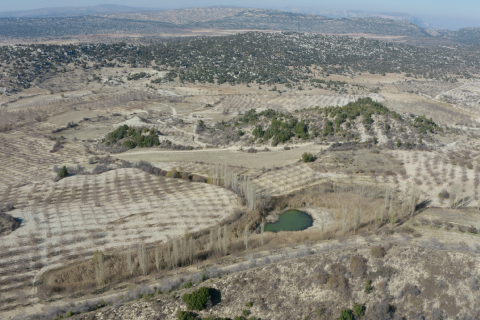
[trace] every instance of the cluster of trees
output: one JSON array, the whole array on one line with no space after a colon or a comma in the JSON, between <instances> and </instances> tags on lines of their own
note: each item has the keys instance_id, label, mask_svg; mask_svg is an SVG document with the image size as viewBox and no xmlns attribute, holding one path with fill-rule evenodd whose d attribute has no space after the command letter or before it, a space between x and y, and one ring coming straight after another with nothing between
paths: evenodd
<instances>
[{"instance_id":1,"label":"cluster of trees","mask_svg":"<svg viewBox=\"0 0 480 320\"><path fill-rule=\"evenodd\" d=\"M339 131L341 125L346 121L354 121L357 117L361 115L363 119L362 122L368 128L374 121L372 117L373 114L382 115L388 115L395 119L402 120L402 116L397 113L388 109L380 103L374 101L368 97L366 98L361 98L354 102L351 102L342 107L327 107L323 109L323 114L327 117L334 119L335 127L335 131ZM348 128L351 126L350 122L346 124Z\"/></svg>"},{"instance_id":2,"label":"cluster of trees","mask_svg":"<svg viewBox=\"0 0 480 320\"><path fill-rule=\"evenodd\" d=\"M137 73L127 76L127 80L138 80L144 78L150 78L151 76L151 75L145 72L139 72L141 73Z\"/></svg>"},{"instance_id":3,"label":"cluster of trees","mask_svg":"<svg viewBox=\"0 0 480 320\"><path fill-rule=\"evenodd\" d=\"M156 131L154 129L142 128L134 128L127 125L122 125L112 132L107 135L107 138L102 140L106 145L106 146L110 146L112 144L117 144L119 143L125 147L132 149L138 146L144 148L142 147L146 147L159 146L160 145Z\"/></svg>"},{"instance_id":4,"label":"cluster of trees","mask_svg":"<svg viewBox=\"0 0 480 320\"><path fill-rule=\"evenodd\" d=\"M414 118L413 127L419 128L418 129L422 134L426 134L428 132L433 133L441 131L443 131L443 129L436 124L432 119L433 118L427 119L425 115Z\"/></svg>"},{"instance_id":5,"label":"cluster of trees","mask_svg":"<svg viewBox=\"0 0 480 320\"><path fill-rule=\"evenodd\" d=\"M210 128L204 125L203 130L199 132L205 140L209 142L222 140L228 143L233 142L243 141L247 144L256 143L268 143L273 146L290 141L294 138L305 140L310 140L318 138L322 140L343 141L358 140L361 136L360 132L364 130L372 136L373 143L377 144L378 140L373 131L374 122L379 122L378 126L388 138L394 139L411 140L406 146L410 146L421 140L421 135L438 132L443 129L425 116L404 119L401 115L389 109L382 104L368 98L361 98L342 107L329 107L323 108L317 107L295 111L294 113L284 113L270 109L260 112L251 109L243 115L236 117L227 122L223 121ZM405 129L408 126L415 129L412 133L414 138L407 137ZM401 143L397 147L403 146L402 141ZM357 127L361 125L364 129Z\"/></svg>"}]
</instances>

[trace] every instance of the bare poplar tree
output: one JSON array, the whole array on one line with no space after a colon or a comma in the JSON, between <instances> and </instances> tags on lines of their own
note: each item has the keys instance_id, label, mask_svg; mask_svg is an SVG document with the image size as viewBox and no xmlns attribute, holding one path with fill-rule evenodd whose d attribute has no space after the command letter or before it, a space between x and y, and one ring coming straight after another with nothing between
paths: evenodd
<instances>
[{"instance_id":1,"label":"bare poplar tree","mask_svg":"<svg viewBox=\"0 0 480 320\"><path fill-rule=\"evenodd\" d=\"M260 225L261 237L261 246L263 246L264 242L264 230L265 224L263 221Z\"/></svg>"},{"instance_id":2,"label":"bare poplar tree","mask_svg":"<svg viewBox=\"0 0 480 320\"><path fill-rule=\"evenodd\" d=\"M358 208L354 208L354 212L353 223L354 232L355 234L360 225L361 219L361 212Z\"/></svg>"},{"instance_id":3,"label":"bare poplar tree","mask_svg":"<svg viewBox=\"0 0 480 320\"><path fill-rule=\"evenodd\" d=\"M160 250L159 246L156 246L155 249L155 263L157 270L158 273L160 270Z\"/></svg>"},{"instance_id":4,"label":"bare poplar tree","mask_svg":"<svg viewBox=\"0 0 480 320\"><path fill-rule=\"evenodd\" d=\"M346 234L347 230L347 215L348 213L346 208L343 208L342 211L342 233L345 234Z\"/></svg>"},{"instance_id":5,"label":"bare poplar tree","mask_svg":"<svg viewBox=\"0 0 480 320\"><path fill-rule=\"evenodd\" d=\"M170 246L170 241L168 241L167 244L167 254L166 259L167 265L173 268L173 260L171 255Z\"/></svg>"},{"instance_id":6,"label":"bare poplar tree","mask_svg":"<svg viewBox=\"0 0 480 320\"><path fill-rule=\"evenodd\" d=\"M194 246L193 237L190 237L189 242L189 260L190 264L193 264L194 250Z\"/></svg>"},{"instance_id":7,"label":"bare poplar tree","mask_svg":"<svg viewBox=\"0 0 480 320\"><path fill-rule=\"evenodd\" d=\"M247 250L248 248L248 239L249 233L248 226L245 226L244 233L244 241L246 248Z\"/></svg>"},{"instance_id":8,"label":"bare poplar tree","mask_svg":"<svg viewBox=\"0 0 480 320\"><path fill-rule=\"evenodd\" d=\"M211 254L213 254L214 244L214 231L212 227L210 230L210 250Z\"/></svg>"},{"instance_id":9,"label":"bare poplar tree","mask_svg":"<svg viewBox=\"0 0 480 320\"><path fill-rule=\"evenodd\" d=\"M104 254L99 251L95 251L93 255L94 261L96 266L97 276L97 280L99 285L104 285L105 283L105 275L104 258Z\"/></svg>"},{"instance_id":10,"label":"bare poplar tree","mask_svg":"<svg viewBox=\"0 0 480 320\"><path fill-rule=\"evenodd\" d=\"M411 190L410 207L410 217L413 218L413 215L415 211L419 198L419 193L417 188L415 187L414 186Z\"/></svg>"},{"instance_id":11,"label":"bare poplar tree","mask_svg":"<svg viewBox=\"0 0 480 320\"><path fill-rule=\"evenodd\" d=\"M172 264L175 269L178 265L178 246L176 238L173 242L173 264Z\"/></svg>"},{"instance_id":12,"label":"bare poplar tree","mask_svg":"<svg viewBox=\"0 0 480 320\"><path fill-rule=\"evenodd\" d=\"M389 203L390 195L390 191L388 187L385 190L385 196L384 201L385 199L385 204L384 206L386 210L387 208Z\"/></svg>"},{"instance_id":13,"label":"bare poplar tree","mask_svg":"<svg viewBox=\"0 0 480 320\"><path fill-rule=\"evenodd\" d=\"M449 200L450 200L450 206L451 208L455 208L457 205L458 190L459 189L457 185L452 185L451 188Z\"/></svg>"},{"instance_id":14,"label":"bare poplar tree","mask_svg":"<svg viewBox=\"0 0 480 320\"><path fill-rule=\"evenodd\" d=\"M132 256L132 250L130 247L127 251L126 258L127 256L127 265L131 274L132 276L133 274L134 266Z\"/></svg>"},{"instance_id":15,"label":"bare poplar tree","mask_svg":"<svg viewBox=\"0 0 480 320\"><path fill-rule=\"evenodd\" d=\"M389 217L391 225L392 225L393 228L394 223L395 225L396 219L396 213L395 211L393 199L392 199L390 203L389 213Z\"/></svg>"},{"instance_id":16,"label":"bare poplar tree","mask_svg":"<svg viewBox=\"0 0 480 320\"><path fill-rule=\"evenodd\" d=\"M229 237L228 231L228 227L225 225L224 224L223 241L223 249L224 255L227 255L228 251Z\"/></svg>"},{"instance_id":17,"label":"bare poplar tree","mask_svg":"<svg viewBox=\"0 0 480 320\"><path fill-rule=\"evenodd\" d=\"M147 255L146 248L144 243L140 243L142 244L138 244L138 251L137 251L139 262L140 267L144 276L147 275L148 267L147 263L148 263L147 259Z\"/></svg>"},{"instance_id":18,"label":"bare poplar tree","mask_svg":"<svg viewBox=\"0 0 480 320\"><path fill-rule=\"evenodd\" d=\"M222 229L220 225L219 225L217 229L217 250L219 254L222 254Z\"/></svg>"},{"instance_id":19,"label":"bare poplar tree","mask_svg":"<svg viewBox=\"0 0 480 320\"><path fill-rule=\"evenodd\" d=\"M379 226L379 215L378 210L375 210L374 213L374 219L375 227L378 228Z\"/></svg>"},{"instance_id":20,"label":"bare poplar tree","mask_svg":"<svg viewBox=\"0 0 480 320\"><path fill-rule=\"evenodd\" d=\"M187 238L185 238L181 240L182 246L182 264L186 266L187 256Z\"/></svg>"}]
</instances>

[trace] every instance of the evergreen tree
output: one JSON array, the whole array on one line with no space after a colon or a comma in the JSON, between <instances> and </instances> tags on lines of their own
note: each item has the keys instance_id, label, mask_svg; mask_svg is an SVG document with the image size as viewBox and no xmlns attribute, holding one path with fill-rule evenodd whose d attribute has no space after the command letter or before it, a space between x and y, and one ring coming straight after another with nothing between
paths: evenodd
<instances>
[{"instance_id":1,"label":"evergreen tree","mask_svg":"<svg viewBox=\"0 0 480 320\"><path fill-rule=\"evenodd\" d=\"M66 166L62 166L64 167L58 172L58 176L59 178L63 178L68 176L68 172Z\"/></svg>"}]
</instances>

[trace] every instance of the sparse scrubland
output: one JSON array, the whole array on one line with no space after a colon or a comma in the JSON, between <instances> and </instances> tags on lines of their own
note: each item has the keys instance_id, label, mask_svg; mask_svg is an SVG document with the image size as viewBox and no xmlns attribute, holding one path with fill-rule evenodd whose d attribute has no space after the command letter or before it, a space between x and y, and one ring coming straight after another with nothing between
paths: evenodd
<instances>
[{"instance_id":1,"label":"sparse scrubland","mask_svg":"<svg viewBox=\"0 0 480 320\"><path fill-rule=\"evenodd\" d=\"M1 48L2 77L33 68L15 77L0 98L0 319L308 319L477 319L479 294L478 267L480 158L477 51L421 47L363 39L296 33L249 33L225 37L178 40L139 46L125 43L78 45L29 45ZM312 225L303 231L266 232L265 225L281 219L283 212L295 209L311 215ZM319 54L323 49L341 55ZM52 65L35 65L50 60Z\"/></svg>"}]
</instances>

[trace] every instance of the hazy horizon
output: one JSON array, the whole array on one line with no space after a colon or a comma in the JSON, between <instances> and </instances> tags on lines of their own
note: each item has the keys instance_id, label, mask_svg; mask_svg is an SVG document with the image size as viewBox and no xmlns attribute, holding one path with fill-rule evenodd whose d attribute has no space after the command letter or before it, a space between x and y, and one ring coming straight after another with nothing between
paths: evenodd
<instances>
[{"instance_id":1,"label":"hazy horizon","mask_svg":"<svg viewBox=\"0 0 480 320\"><path fill-rule=\"evenodd\" d=\"M93 6L104 4L112 4L136 7L167 9L176 9L188 7L222 6L230 6L263 8L280 9L284 7L300 7L326 11L361 11L373 13L391 12L409 14L433 25L454 30L466 27L480 27L480 18L475 12L480 12L480 1L462 0L456 2L441 0L437 1L429 0L418 1L410 0L405 0L401 2L373 0L364 1L344 0L335 1L331 0L315 1L310 0L288 1L282 0L278 1L266 0L256 1L246 0L241 2L229 1L207 0L203 1L181 0L175 2L176 6L167 5L151 0L140 0L133 2L125 0L111 0L107 1L97 0L74 0L67 3L59 0L48 0L40 2L31 0L21 0L8 3L2 5L1 11L21 11L48 8Z\"/></svg>"}]
</instances>

